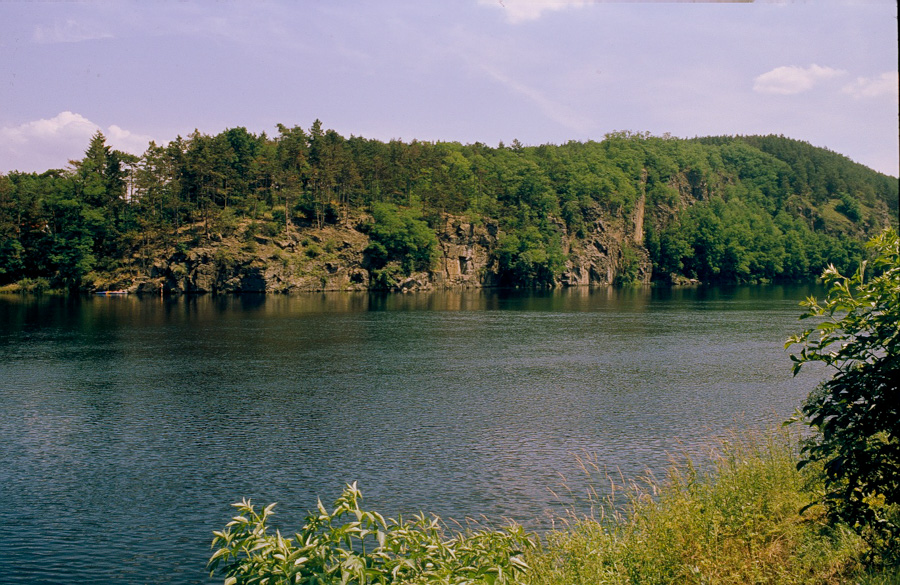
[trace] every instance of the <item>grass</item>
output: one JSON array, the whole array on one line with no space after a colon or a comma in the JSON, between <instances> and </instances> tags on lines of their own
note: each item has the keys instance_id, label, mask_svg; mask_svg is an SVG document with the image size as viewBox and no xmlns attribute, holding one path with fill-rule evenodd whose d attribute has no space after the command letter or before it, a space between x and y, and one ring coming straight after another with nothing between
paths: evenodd
<instances>
[{"instance_id":1,"label":"grass","mask_svg":"<svg viewBox=\"0 0 900 585\"><path fill-rule=\"evenodd\" d=\"M832 199L820 208L820 215L828 227L835 230L845 230L851 234L854 226L853 222L842 213L837 210L837 206L842 201L839 199Z\"/></svg>"},{"instance_id":2,"label":"grass","mask_svg":"<svg viewBox=\"0 0 900 585\"><path fill-rule=\"evenodd\" d=\"M571 514L562 528L547 534L540 546L528 555L528 583L545 585L618 584L846 584L875 585L900 582L896 569L868 570L860 561L866 551L866 544L847 527L829 527L820 506L813 506L800 515L799 510L814 500L819 489L817 469L796 470L797 439L780 433L762 437L731 439L718 449L707 469L700 470L689 458L672 466L665 479L632 484L624 489L628 503L624 510L618 509L608 500L591 502L598 513L593 517L581 517ZM596 476L598 468L585 467Z\"/></svg>"}]
</instances>

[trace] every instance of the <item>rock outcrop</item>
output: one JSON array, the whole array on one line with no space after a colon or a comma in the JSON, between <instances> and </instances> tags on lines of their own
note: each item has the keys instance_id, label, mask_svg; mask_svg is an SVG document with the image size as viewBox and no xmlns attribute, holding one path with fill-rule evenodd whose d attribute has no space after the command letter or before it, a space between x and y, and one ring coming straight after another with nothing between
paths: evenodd
<instances>
[{"instance_id":1,"label":"rock outcrop","mask_svg":"<svg viewBox=\"0 0 900 585\"><path fill-rule=\"evenodd\" d=\"M273 235L248 234L252 226L247 223L230 235L183 251L174 252L155 261L141 275L126 281L120 278L121 288L144 294L238 293L274 293L369 290L374 284L365 259L369 240L361 220L356 224L328 225L321 229L293 227ZM502 233L497 223L477 223L460 216L445 215L442 227L436 230L440 254L432 271L412 273L390 287L395 291L496 287L502 280L494 253ZM639 282L650 282L650 260L643 247L633 245L634 236L624 225L610 225L598 213L584 238L564 235L563 242L568 259L556 286L612 285L624 270L631 269Z\"/></svg>"},{"instance_id":2,"label":"rock outcrop","mask_svg":"<svg viewBox=\"0 0 900 585\"><path fill-rule=\"evenodd\" d=\"M369 288L369 272L363 268L364 250L368 243L367 236L351 226L328 226L320 230L294 228L275 236L249 236L240 231L229 237L194 248L186 252L176 253L155 262L145 276L136 278L129 289L139 293L257 293L344 290L365 290Z\"/></svg>"},{"instance_id":3,"label":"rock outcrop","mask_svg":"<svg viewBox=\"0 0 900 585\"><path fill-rule=\"evenodd\" d=\"M630 226L623 220L612 220L596 211L590 216L591 223L585 237L581 239L569 236L566 238L568 259L559 283L564 286L586 286L615 284L626 271L632 281L646 284L650 282L652 267L649 255L642 246L634 244L638 239L637 232L643 229L643 211L640 212L640 219Z\"/></svg>"},{"instance_id":4,"label":"rock outcrop","mask_svg":"<svg viewBox=\"0 0 900 585\"><path fill-rule=\"evenodd\" d=\"M434 285L438 287L455 288L490 287L499 285L499 278L497 266L491 255L492 250L497 247L499 230L497 224L474 224L460 217L446 216L443 229L437 232L441 254L431 278Z\"/></svg>"}]
</instances>

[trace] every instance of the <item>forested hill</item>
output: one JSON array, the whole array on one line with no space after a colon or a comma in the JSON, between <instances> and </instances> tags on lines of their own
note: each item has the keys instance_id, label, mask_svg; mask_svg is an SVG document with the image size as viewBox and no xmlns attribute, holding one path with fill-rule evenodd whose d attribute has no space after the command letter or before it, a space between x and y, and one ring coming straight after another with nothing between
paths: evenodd
<instances>
[{"instance_id":1,"label":"forested hill","mask_svg":"<svg viewBox=\"0 0 900 585\"><path fill-rule=\"evenodd\" d=\"M898 225L898 179L876 172L831 151L779 136L731 136L685 139L626 133L609 134L602 141L538 146L411 142L346 138L316 122L308 129L278 125L275 137L234 127L212 137L198 132L163 145L152 144L140 158L111 149L97 132L83 156L64 170L0 175L0 282L7 290L52 287L74 290L121 289L142 292L161 292L416 289L447 286L545 286L647 282L760 282L805 280L818 276L829 262L845 270L864 257L863 241L888 225Z\"/></svg>"}]
</instances>

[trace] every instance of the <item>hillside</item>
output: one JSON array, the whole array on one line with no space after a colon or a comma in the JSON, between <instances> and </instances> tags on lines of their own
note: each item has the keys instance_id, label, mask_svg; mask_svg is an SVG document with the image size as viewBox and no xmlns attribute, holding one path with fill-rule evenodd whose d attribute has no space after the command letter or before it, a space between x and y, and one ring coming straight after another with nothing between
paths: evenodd
<instances>
[{"instance_id":1,"label":"hillside","mask_svg":"<svg viewBox=\"0 0 900 585\"><path fill-rule=\"evenodd\" d=\"M101 133L94 136L83 157L64 170L0 175L0 286L15 288L122 289L147 293L347 290L506 286L536 287L659 282L762 282L806 280L818 276L829 262L846 271L864 255L863 241L884 227L898 224L898 179L875 172L831 151L779 136L710 137L687 140L628 133L609 134L602 141L538 146L410 142L346 138L316 122L309 130L278 125L278 136L256 135L238 127L213 136L195 133L162 146L152 144L140 158L110 149Z\"/></svg>"}]
</instances>

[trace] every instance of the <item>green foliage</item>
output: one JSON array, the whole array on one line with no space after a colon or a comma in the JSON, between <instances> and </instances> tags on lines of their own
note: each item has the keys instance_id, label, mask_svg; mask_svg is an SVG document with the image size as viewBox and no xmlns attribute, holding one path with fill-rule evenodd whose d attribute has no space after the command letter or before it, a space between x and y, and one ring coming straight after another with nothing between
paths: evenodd
<instances>
[{"instance_id":1,"label":"green foliage","mask_svg":"<svg viewBox=\"0 0 900 585\"><path fill-rule=\"evenodd\" d=\"M221 531L216 531L212 546L217 549L208 562L211 576L218 572L224 575L226 585L265 583L271 585L292 583L325 585L402 584L475 584L500 585L517 582L528 568L523 559L523 552L534 547L534 542L521 527L513 526L501 531L483 530L450 533L438 518L416 515L411 521L384 519L378 512L361 510L359 503L362 497L355 483L347 486L330 513L319 501L317 511L309 514L302 529L292 538L284 538L278 530L271 535L268 524L274 503L259 511L247 500L234 505L240 513Z\"/></svg>"},{"instance_id":2,"label":"green foliage","mask_svg":"<svg viewBox=\"0 0 900 585\"><path fill-rule=\"evenodd\" d=\"M830 289L821 303L812 297L804 303L807 309L802 318L824 318L819 324L787 340L786 347L796 344L803 345L799 355L792 355L795 374L807 362L822 362L836 369L836 373L809 396L798 416L817 432L805 446L802 464L823 463L826 490L822 499L834 519L846 521L865 537L884 561L900 564L900 394L897 389L900 378L900 240L895 232L888 230L873 239L870 245L876 255L869 265L864 261L853 276L843 276L831 265L822 277ZM870 265L873 274L867 278L866 271Z\"/></svg>"},{"instance_id":3,"label":"green foliage","mask_svg":"<svg viewBox=\"0 0 900 585\"><path fill-rule=\"evenodd\" d=\"M836 205L835 209L839 212L843 214L849 219L854 222L858 222L862 218L860 205L857 200L845 193L843 193L840 198L840 202Z\"/></svg>"},{"instance_id":4,"label":"green foliage","mask_svg":"<svg viewBox=\"0 0 900 585\"><path fill-rule=\"evenodd\" d=\"M9 238L4 238L0 243L0 281L5 280L8 275L15 276L21 274L24 267L24 263L23 259L25 251L22 245L17 239Z\"/></svg>"},{"instance_id":5,"label":"green foliage","mask_svg":"<svg viewBox=\"0 0 900 585\"><path fill-rule=\"evenodd\" d=\"M810 279L821 273L828 264L833 264L842 270L860 261L864 255L862 242L843 234L833 235L812 230L803 219L794 217L782 210L774 218L763 210L748 204L743 197L734 196L727 200L717 197L696 203L658 233L651 231L647 246L656 270L663 275L675 273L697 278L705 282L763 282Z\"/></svg>"},{"instance_id":6,"label":"green foliage","mask_svg":"<svg viewBox=\"0 0 900 585\"><path fill-rule=\"evenodd\" d=\"M92 252L94 244L92 229L98 222L97 214L90 208L82 206L77 200L68 198L66 194L61 194L59 198L48 201L48 206L52 211L53 221L51 235L43 242L47 245L46 259L52 270L53 286L77 291L88 272L93 269L96 259Z\"/></svg>"},{"instance_id":7,"label":"green foliage","mask_svg":"<svg viewBox=\"0 0 900 585\"><path fill-rule=\"evenodd\" d=\"M500 270L501 282L507 286L544 286L553 285L555 276L561 271L565 261L558 235L542 233L536 226L529 226L520 232L502 235L495 253Z\"/></svg>"},{"instance_id":8,"label":"green foliage","mask_svg":"<svg viewBox=\"0 0 900 585\"><path fill-rule=\"evenodd\" d=\"M438 519L416 516L410 521L385 520L379 513L360 509L360 493L354 484L347 487L330 512L320 502L317 511L309 514L300 532L288 538L268 526L274 504L258 511L248 500L235 505L240 513L222 530L214 533L211 575L218 573L230 584L256 583L445 584L515 583L541 585L726 584L766 583L774 585L884 585L897 582L897 569L867 567L859 563L867 544L845 524L830 525L820 505L799 516L797 510L822 487L820 463L798 468L797 437L786 433L742 435L722 442L711 454L709 464L698 466L688 459L673 464L664 479L612 487L612 495L603 499L597 495L610 480L595 460L582 459L592 515L586 517L572 512L538 543L519 527L450 533Z\"/></svg>"},{"instance_id":9,"label":"green foliage","mask_svg":"<svg viewBox=\"0 0 900 585\"><path fill-rule=\"evenodd\" d=\"M415 210L398 208L395 204L379 204L372 205L372 212L374 220L369 232L371 243L366 252L371 266L375 269L381 269L392 261L398 262L402 268L403 273L408 274L414 271L426 271L432 268L438 254L438 241L434 232Z\"/></svg>"},{"instance_id":10,"label":"green foliage","mask_svg":"<svg viewBox=\"0 0 900 585\"><path fill-rule=\"evenodd\" d=\"M737 137L739 140L748 144L787 163L790 168L789 180L792 191L799 194L808 195L818 204L822 204L842 193L850 193L870 205L881 199L886 205L889 213L895 219L898 215L898 185L897 178L873 172L862 165L849 160L844 156L823 148L817 148L806 142L789 139L782 136L769 135Z\"/></svg>"},{"instance_id":11,"label":"green foliage","mask_svg":"<svg viewBox=\"0 0 900 585\"><path fill-rule=\"evenodd\" d=\"M622 285L636 284L640 282L639 276L640 264L640 259L638 254L630 244L624 243L622 249L622 256L621 265L615 280L615 284Z\"/></svg>"}]
</instances>

